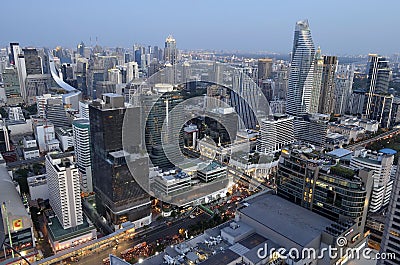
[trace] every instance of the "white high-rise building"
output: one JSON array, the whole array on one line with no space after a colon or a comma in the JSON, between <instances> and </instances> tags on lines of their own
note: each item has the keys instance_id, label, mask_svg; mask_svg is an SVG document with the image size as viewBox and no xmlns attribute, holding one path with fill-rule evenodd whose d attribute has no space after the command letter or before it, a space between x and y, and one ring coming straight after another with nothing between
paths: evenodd
<instances>
[{"instance_id":1,"label":"white high-rise building","mask_svg":"<svg viewBox=\"0 0 400 265\"><path fill-rule=\"evenodd\" d=\"M80 101L79 104L79 112L80 118L89 119L89 103L90 105L91 101Z\"/></svg>"},{"instance_id":2,"label":"white high-rise building","mask_svg":"<svg viewBox=\"0 0 400 265\"><path fill-rule=\"evenodd\" d=\"M310 112L311 99L313 87L314 63L315 49L307 19L302 21L298 21L296 24L291 62L288 85L286 110L288 114L299 116Z\"/></svg>"},{"instance_id":3,"label":"white high-rise building","mask_svg":"<svg viewBox=\"0 0 400 265\"><path fill-rule=\"evenodd\" d=\"M400 257L399 253L400 245L400 211L399 213L400 205L400 167L398 163L397 167L396 174L393 187L393 191L391 195L390 203L386 215L386 220L384 232L382 238L380 249L380 253L382 253L388 256L389 253L395 254L395 259L381 259L377 264L391 265L400 264ZM383 255L380 256L383 257Z\"/></svg>"},{"instance_id":4,"label":"white high-rise building","mask_svg":"<svg viewBox=\"0 0 400 265\"><path fill-rule=\"evenodd\" d=\"M356 150L350 161L350 167L355 168L364 168L368 169L373 170L373 177L374 179L372 192L369 205L369 212L375 212L379 211L382 207L388 205L392 189L393 181L390 177L394 158L393 154L373 152L369 150L363 149L361 150Z\"/></svg>"},{"instance_id":5,"label":"white high-rise building","mask_svg":"<svg viewBox=\"0 0 400 265\"><path fill-rule=\"evenodd\" d=\"M108 70L108 80L116 84L121 84L122 82L122 74L120 70L116 68L113 68Z\"/></svg>"},{"instance_id":6,"label":"white high-rise building","mask_svg":"<svg viewBox=\"0 0 400 265\"><path fill-rule=\"evenodd\" d=\"M281 150L284 146L294 142L294 126L293 124L294 118L290 116L282 114L275 114L273 119L263 119L261 122L260 132L260 136L257 147L258 151L264 153L268 154L272 154Z\"/></svg>"},{"instance_id":7,"label":"white high-rise building","mask_svg":"<svg viewBox=\"0 0 400 265\"><path fill-rule=\"evenodd\" d=\"M72 125L73 131L74 147L76 160L78 169L81 176L81 186L83 191L88 192L93 192L92 176L91 159L90 133L90 121L87 119L75 119Z\"/></svg>"},{"instance_id":8,"label":"white high-rise building","mask_svg":"<svg viewBox=\"0 0 400 265\"><path fill-rule=\"evenodd\" d=\"M138 64L135 62L128 62L126 65L127 69L126 67L127 74L126 72L126 82L128 83L135 79L138 79L139 77L139 73Z\"/></svg>"},{"instance_id":9,"label":"white high-rise building","mask_svg":"<svg viewBox=\"0 0 400 265\"><path fill-rule=\"evenodd\" d=\"M74 227L83 224L83 216L81 200L81 193L78 168L75 166L74 162L73 155L69 153L50 153L46 155L46 168L47 180L49 191L49 201L51 206L63 228L66 229Z\"/></svg>"},{"instance_id":10,"label":"white high-rise building","mask_svg":"<svg viewBox=\"0 0 400 265\"><path fill-rule=\"evenodd\" d=\"M335 77L335 106L334 111L336 114L340 114L344 115L347 109L350 102L350 98L352 93L352 87L355 69L354 65L338 65Z\"/></svg>"}]
</instances>

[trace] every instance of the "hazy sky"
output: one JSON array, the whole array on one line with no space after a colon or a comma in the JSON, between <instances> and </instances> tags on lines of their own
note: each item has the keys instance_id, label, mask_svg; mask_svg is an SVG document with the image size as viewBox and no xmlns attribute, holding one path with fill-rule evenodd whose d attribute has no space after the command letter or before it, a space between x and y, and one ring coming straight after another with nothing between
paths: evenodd
<instances>
[{"instance_id":1,"label":"hazy sky","mask_svg":"<svg viewBox=\"0 0 400 265\"><path fill-rule=\"evenodd\" d=\"M91 36L93 46L97 36L99 45L110 46L131 47L133 43L156 45L162 46L165 39L169 33L174 35L179 49L207 49L239 51L266 51L284 53L290 52L293 40L294 25L297 20L308 18L315 45L321 47L323 53L334 54L366 54L372 52L387 55L400 51L400 25L399 21L400 0L332 0L328 1L304 0L241 0L168 0L72 0L58 1L42 0L38 1L24 0L1 1L0 30L0 46L4 46L13 41L18 41L23 46L42 46L53 47L59 45L66 47L74 47L82 40L89 45Z\"/></svg>"}]
</instances>

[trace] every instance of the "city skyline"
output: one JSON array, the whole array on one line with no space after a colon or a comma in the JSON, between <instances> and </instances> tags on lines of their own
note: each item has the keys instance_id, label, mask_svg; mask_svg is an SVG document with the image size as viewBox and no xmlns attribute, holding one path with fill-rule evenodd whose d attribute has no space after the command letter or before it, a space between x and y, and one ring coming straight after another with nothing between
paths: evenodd
<instances>
[{"instance_id":1,"label":"city skyline","mask_svg":"<svg viewBox=\"0 0 400 265\"><path fill-rule=\"evenodd\" d=\"M274 52L282 54L289 54L295 21L308 18L316 47L320 46L324 54L355 55L373 53L388 55L399 52L400 39L394 35L396 24L389 22L400 3L393 1L386 2L390 8L377 20L367 20L377 11L364 0L361 5L357 3L340 1L326 8L314 1L298 4L281 1L277 3L265 3L259 2L247 5L224 1L216 3L176 1L172 3L156 1L151 6L138 2L121 2L114 8L107 6L105 1L78 2L74 0L61 7L54 7L50 4L39 6L33 3L22 3L26 7L18 10L18 19L15 19L15 12L5 12L1 19L4 39L0 41L2 47L13 41L18 41L24 46L54 47L59 45L71 48L83 41L88 45L131 47L135 43L142 43L163 46L163 42L170 33L175 37L179 49L195 50L199 49L250 52ZM11 2L2 4L5 10L12 10ZM247 14L251 14L251 20L239 19ZM129 10L125 13L117 12L118 6L123 10ZM11 21L13 22L13 28L4 26Z\"/></svg>"}]
</instances>

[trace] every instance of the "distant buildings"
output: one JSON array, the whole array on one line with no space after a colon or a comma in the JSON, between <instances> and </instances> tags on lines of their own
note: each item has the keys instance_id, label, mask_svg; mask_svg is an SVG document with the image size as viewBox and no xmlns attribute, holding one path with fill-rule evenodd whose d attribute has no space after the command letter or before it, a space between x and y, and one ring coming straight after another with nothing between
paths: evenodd
<instances>
[{"instance_id":1,"label":"distant buildings","mask_svg":"<svg viewBox=\"0 0 400 265\"><path fill-rule=\"evenodd\" d=\"M164 61L167 62L168 62L173 65L177 63L177 59L178 53L176 46L176 40L171 36L173 35L169 35L166 39L165 43L164 54Z\"/></svg>"}]
</instances>

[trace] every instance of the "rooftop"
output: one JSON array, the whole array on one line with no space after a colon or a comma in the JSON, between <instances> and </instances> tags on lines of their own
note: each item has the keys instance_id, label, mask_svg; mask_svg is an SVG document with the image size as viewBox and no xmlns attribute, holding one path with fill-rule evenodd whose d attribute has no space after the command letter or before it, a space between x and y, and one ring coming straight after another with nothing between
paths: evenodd
<instances>
[{"instance_id":1,"label":"rooftop","mask_svg":"<svg viewBox=\"0 0 400 265\"><path fill-rule=\"evenodd\" d=\"M63 241L74 238L80 235L86 234L92 230L95 229L93 225L88 223L88 222L85 216L83 216L83 224L80 225L76 227L65 229L64 229L56 216L54 216L48 220L51 225L49 224L47 225L50 237L51 236L54 242L55 241Z\"/></svg>"},{"instance_id":2,"label":"rooftop","mask_svg":"<svg viewBox=\"0 0 400 265\"><path fill-rule=\"evenodd\" d=\"M326 227L330 226L333 222L328 219L288 201L273 194L265 194L247 201L250 206L239 209L238 211L277 233L286 238L302 246L305 246L317 237L319 237Z\"/></svg>"}]
</instances>

